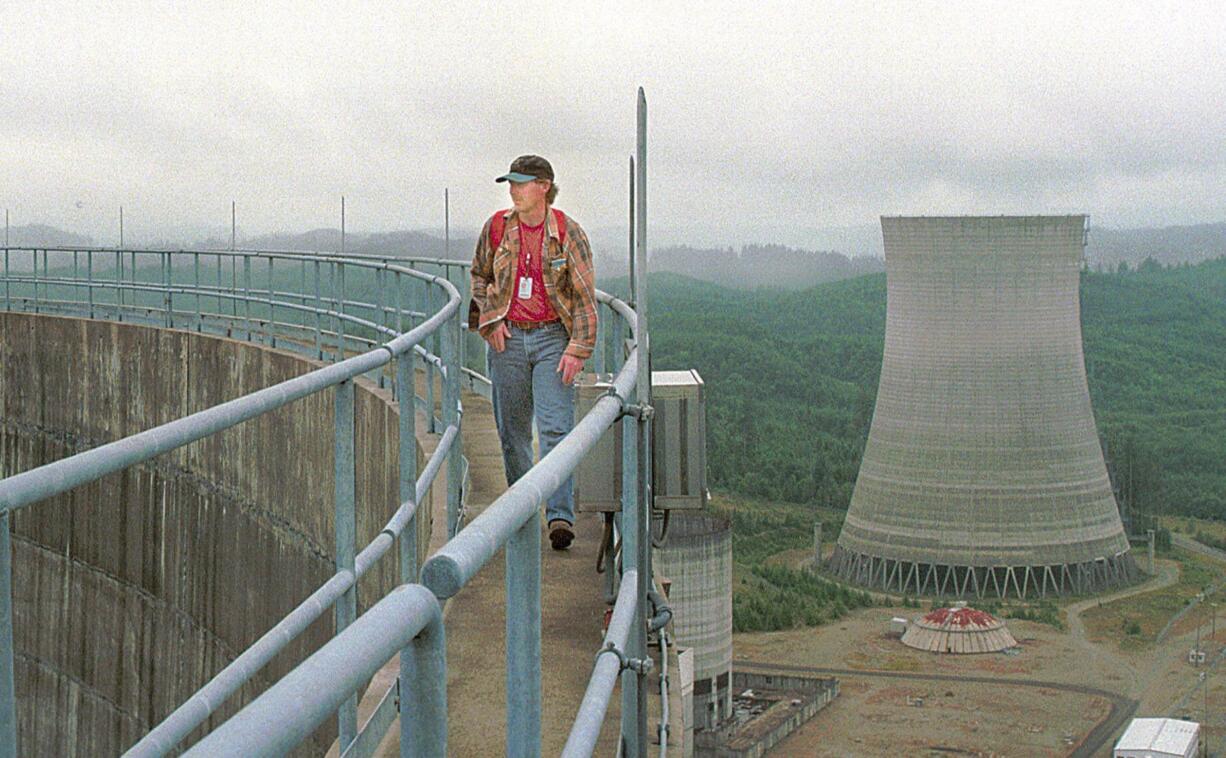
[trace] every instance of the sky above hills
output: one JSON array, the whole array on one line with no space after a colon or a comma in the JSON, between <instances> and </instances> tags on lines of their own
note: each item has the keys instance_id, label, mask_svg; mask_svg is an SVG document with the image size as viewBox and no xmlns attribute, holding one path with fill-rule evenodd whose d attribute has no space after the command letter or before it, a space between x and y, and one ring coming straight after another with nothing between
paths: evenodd
<instances>
[{"instance_id":1,"label":"sky above hills","mask_svg":"<svg viewBox=\"0 0 1226 758\"><path fill-rule=\"evenodd\" d=\"M110 243L122 204L129 238L228 236L232 199L244 234L339 225L339 197L346 195L347 226L356 231L442 227L444 188L450 188L452 228L474 229L507 195L493 180L518 153L541 153L555 163L562 206L592 230L625 224L628 157L634 148L635 90L644 86L650 108L649 209L658 240L699 244L804 243L797 230L874 225L881 214L1089 213L1096 226L1141 227L1220 221L1226 188L1226 108L1226 11L1220 3L572 3L370 3L22 4L6 7L0 27L0 200L15 224L47 223Z\"/></svg>"}]
</instances>

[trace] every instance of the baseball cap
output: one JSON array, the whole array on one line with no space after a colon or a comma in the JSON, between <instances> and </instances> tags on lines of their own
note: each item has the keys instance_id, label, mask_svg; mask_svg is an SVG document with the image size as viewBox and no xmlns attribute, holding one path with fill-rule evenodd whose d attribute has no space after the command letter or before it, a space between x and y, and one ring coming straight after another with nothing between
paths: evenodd
<instances>
[{"instance_id":1,"label":"baseball cap","mask_svg":"<svg viewBox=\"0 0 1226 758\"><path fill-rule=\"evenodd\" d=\"M534 155L524 155L517 158L511 163L508 173L497 178L495 182L504 182L508 181L520 183L541 179L554 181L554 173L552 167L548 161L542 157Z\"/></svg>"}]
</instances>

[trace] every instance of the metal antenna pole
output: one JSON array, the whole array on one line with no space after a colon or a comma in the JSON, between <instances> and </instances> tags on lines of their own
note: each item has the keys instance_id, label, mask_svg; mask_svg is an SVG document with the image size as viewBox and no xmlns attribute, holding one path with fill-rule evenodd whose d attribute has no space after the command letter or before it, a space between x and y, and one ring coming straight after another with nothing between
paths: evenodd
<instances>
[{"instance_id":1,"label":"metal antenna pole","mask_svg":"<svg viewBox=\"0 0 1226 758\"><path fill-rule=\"evenodd\" d=\"M6 207L5 214L5 247L7 248L9 245L9 211Z\"/></svg>"},{"instance_id":2,"label":"metal antenna pole","mask_svg":"<svg viewBox=\"0 0 1226 758\"><path fill-rule=\"evenodd\" d=\"M121 205L119 208L119 247L124 248L124 225L123 208Z\"/></svg>"},{"instance_id":3,"label":"metal antenna pole","mask_svg":"<svg viewBox=\"0 0 1226 758\"><path fill-rule=\"evenodd\" d=\"M450 260L449 231L449 189L445 188L444 194L445 232L445 258Z\"/></svg>"},{"instance_id":4,"label":"metal antenna pole","mask_svg":"<svg viewBox=\"0 0 1226 758\"><path fill-rule=\"evenodd\" d=\"M633 548L637 603L632 635L629 644L631 658L647 658L646 621L647 594L652 582L650 561L651 463L651 358L647 311L646 257L646 130L647 108L644 90L640 86L637 99L636 172L635 304L639 365L636 393L640 411L638 419L638 496L633 524L635 535ZM646 672L634 672L634 680L636 714L634 733L627 747L627 755L645 757L648 749L646 686Z\"/></svg>"},{"instance_id":5,"label":"metal antenna pole","mask_svg":"<svg viewBox=\"0 0 1226 758\"><path fill-rule=\"evenodd\" d=\"M635 257L635 222L636 218L635 201L635 186L636 172L634 155L629 158L629 195L630 199L629 206L629 264L630 300L631 306L636 302Z\"/></svg>"},{"instance_id":6,"label":"metal antenna pole","mask_svg":"<svg viewBox=\"0 0 1226 758\"><path fill-rule=\"evenodd\" d=\"M340 234L340 252L344 255L345 249L345 197L341 195L341 211Z\"/></svg>"},{"instance_id":7,"label":"metal antenna pole","mask_svg":"<svg viewBox=\"0 0 1226 758\"><path fill-rule=\"evenodd\" d=\"M236 250L236 202L232 199L231 208L231 251Z\"/></svg>"}]
</instances>

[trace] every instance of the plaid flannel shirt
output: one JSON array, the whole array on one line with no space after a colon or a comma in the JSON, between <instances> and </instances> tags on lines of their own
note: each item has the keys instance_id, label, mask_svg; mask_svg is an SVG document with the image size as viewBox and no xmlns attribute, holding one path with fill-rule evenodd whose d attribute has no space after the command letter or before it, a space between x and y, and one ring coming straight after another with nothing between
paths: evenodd
<instances>
[{"instance_id":1,"label":"plaid flannel shirt","mask_svg":"<svg viewBox=\"0 0 1226 758\"><path fill-rule=\"evenodd\" d=\"M546 251L542 258L544 283L548 297L570 337L565 354L582 359L590 357L595 346L597 330L597 308L591 247L587 235L577 222L565 214L566 227L565 244L560 243L556 220L552 208L546 208ZM501 211L505 218L504 232L498 250L490 249L490 232L492 217L484 226L478 240L471 268L472 309L477 317L477 328L483 337L488 336L508 312L515 289L520 249L519 218L513 210Z\"/></svg>"}]
</instances>

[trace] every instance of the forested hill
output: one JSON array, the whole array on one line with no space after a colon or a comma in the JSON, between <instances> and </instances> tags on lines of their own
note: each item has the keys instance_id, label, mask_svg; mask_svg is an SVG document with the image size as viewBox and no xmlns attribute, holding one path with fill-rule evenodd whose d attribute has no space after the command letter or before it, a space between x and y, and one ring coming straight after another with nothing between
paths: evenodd
<instances>
[{"instance_id":1,"label":"forested hill","mask_svg":"<svg viewBox=\"0 0 1226 758\"><path fill-rule=\"evenodd\" d=\"M884 273L824 284L799 292L732 290L673 274L653 274L650 285L654 362L658 368L696 367L707 382L711 485L770 498L847 507L872 415L883 347L886 295ZM1165 269L1155 265L1120 273L1083 273L1082 282L1083 333L1090 387L1100 431L1106 441L1110 465L1135 508L1226 517L1226 258Z\"/></svg>"}]
</instances>

